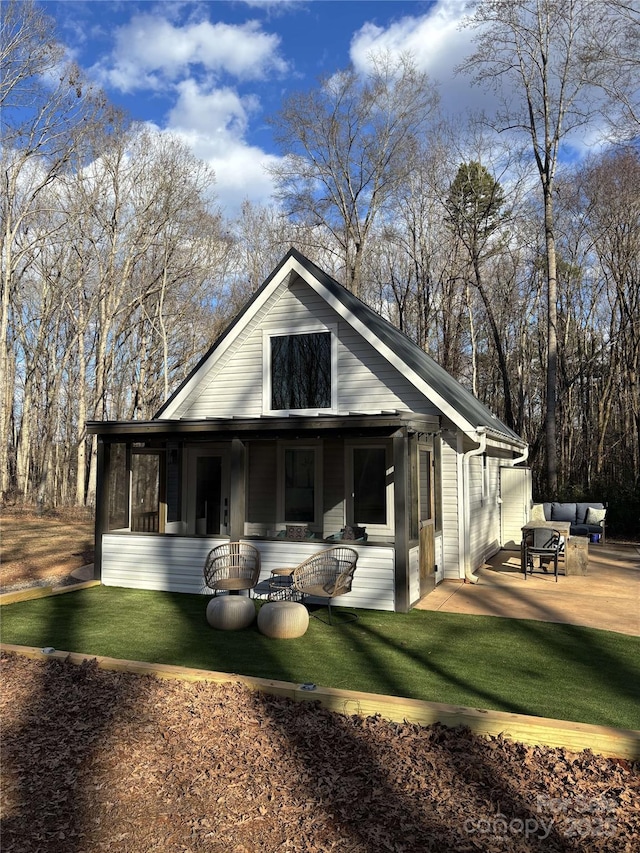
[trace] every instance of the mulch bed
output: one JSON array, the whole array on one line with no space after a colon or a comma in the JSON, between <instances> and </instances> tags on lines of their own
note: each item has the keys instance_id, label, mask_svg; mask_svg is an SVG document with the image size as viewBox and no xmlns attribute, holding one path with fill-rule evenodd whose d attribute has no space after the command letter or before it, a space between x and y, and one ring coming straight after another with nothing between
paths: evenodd
<instances>
[{"instance_id":1,"label":"mulch bed","mask_svg":"<svg viewBox=\"0 0 640 853\"><path fill-rule=\"evenodd\" d=\"M465 730L390 723L378 718L345 717L317 707L254 693L241 686L177 682L99 670L94 662L76 666L56 660L31 660L11 654L2 654L2 848L5 853L122 851L144 853L262 853L267 851L365 853L428 851L581 851L636 851L640 837L640 768L628 762L557 749L535 748L497 738L482 739Z\"/></svg>"}]
</instances>

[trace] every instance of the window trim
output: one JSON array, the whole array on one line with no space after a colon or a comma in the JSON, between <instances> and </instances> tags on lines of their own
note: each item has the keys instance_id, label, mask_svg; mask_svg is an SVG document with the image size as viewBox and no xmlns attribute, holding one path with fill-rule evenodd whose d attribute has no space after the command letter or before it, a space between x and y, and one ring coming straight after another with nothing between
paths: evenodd
<instances>
[{"instance_id":1,"label":"window trim","mask_svg":"<svg viewBox=\"0 0 640 853\"><path fill-rule=\"evenodd\" d=\"M279 441L277 445L277 518L279 527L289 524L304 524L304 522L286 519L285 514L285 451L290 450L310 450L314 452L314 519L306 524L314 532L322 532L323 526L323 517L322 442L318 440L306 442L284 441Z\"/></svg>"},{"instance_id":2,"label":"window trim","mask_svg":"<svg viewBox=\"0 0 640 853\"><path fill-rule=\"evenodd\" d=\"M354 439L345 442L346 524L365 527L367 534L392 539L395 535L394 502L394 479L393 450L391 441L386 440ZM354 517L354 501L355 495L354 472L354 449L384 449L387 481L386 490L386 500L387 508L385 524L372 524Z\"/></svg>"},{"instance_id":3,"label":"window trim","mask_svg":"<svg viewBox=\"0 0 640 853\"><path fill-rule=\"evenodd\" d=\"M293 324L285 328L263 330L263 397L262 404L263 414L286 415L293 413L300 415L331 414L337 413L338 393L338 345L337 324L315 323ZM272 372L271 339L275 337L290 337L320 333L329 333L331 346L331 404L329 408L302 409L272 409L272 383L271 378Z\"/></svg>"}]
</instances>

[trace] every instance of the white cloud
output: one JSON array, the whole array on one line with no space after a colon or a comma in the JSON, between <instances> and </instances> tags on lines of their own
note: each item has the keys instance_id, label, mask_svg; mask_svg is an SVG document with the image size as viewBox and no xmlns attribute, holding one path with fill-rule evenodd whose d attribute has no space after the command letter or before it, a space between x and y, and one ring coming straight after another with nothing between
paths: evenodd
<instances>
[{"instance_id":1,"label":"white cloud","mask_svg":"<svg viewBox=\"0 0 640 853\"><path fill-rule=\"evenodd\" d=\"M460 28L460 24L470 11L469 5L459 0L439 0L425 15L403 17L384 29L372 23L365 23L351 40L350 57L356 69L364 73L370 68L372 54L387 52L394 57L406 52L412 55L417 67L440 84L441 103L444 110L459 114L467 110L476 110L496 105L494 97L471 85L468 76L455 74L455 68L472 50L473 31Z\"/></svg>"},{"instance_id":2,"label":"white cloud","mask_svg":"<svg viewBox=\"0 0 640 853\"><path fill-rule=\"evenodd\" d=\"M454 0L440 0L426 15L418 17L411 16L402 18L385 29L368 22L355 34L351 44L351 58L356 68L364 70L370 65L370 53L389 51L393 56L405 52L412 53L419 68L434 76L438 76L437 72L443 67L449 69L467 52L470 40L469 33L457 29L465 13L464 5Z\"/></svg>"},{"instance_id":3,"label":"white cloud","mask_svg":"<svg viewBox=\"0 0 640 853\"><path fill-rule=\"evenodd\" d=\"M246 142L245 135L251 115L258 110L258 102L254 96L240 97L236 91L228 87L205 89L192 80L187 80L177 86L179 95L175 105L169 114L167 129L179 136L187 143L196 156L210 164L216 172L216 191L219 201L229 216L239 211L242 201L247 198L255 202L266 202L273 191L272 181L265 168L266 163L275 162L277 158Z\"/></svg>"},{"instance_id":4,"label":"white cloud","mask_svg":"<svg viewBox=\"0 0 640 853\"><path fill-rule=\"evenodd\" d=\"M193 17L180 23L177 4L156 7L161 12L136 14L114 33L114 44L110 55L93 69L105 84L126 93L149 93L169 111L152 122L184 140L194 154L212 166L216 174L216 195L228 216L237 213L244 198L257 202L267 202L273 190L272 182L264 167L265 163L278 159L247 141L251 121L260 113L260 102L255 90L247 90L247 86L257 87L272 75L281 75L289 68L279 52L280 36L263 30L255 20L235 25ZM215 12L215 3L208 7Z\"/></svg>"},{"instance_id":5,"label":"white cloud","mask_svg":"<svg viewBox=\"0 0 640 853\"><path fill-rule=\"evenodd\" d=\"M136 15L116 32L114 49L107 63L103 63L96 69L104 81L124 92L131 92L145 88L158 89L190 73L197 67L206 73L227 74L241 80L261 80L270 72L282 73L287 70L287 64L278 53L280 38L277 34L263 32L258 23L252 20L237 26L205 20L178 26L166 18L145 13Z\"/></svg>"},{"instance_id":6,"label":"white cloud","mask_svg":"<svg viewBox=\"0 0 640 853\"><path fill-rule=\"evenodd\" d=\"M246 131L250 114L258 110L258 102L256 96L241 97L235 89L228 87L212 88L208 90L192 79L177 84L178 97L168 116L168 127L183 131L192 130L197 133L208 133L214 138L225 141L229 137L241 137Z\"/></svg>"}]
</instances>

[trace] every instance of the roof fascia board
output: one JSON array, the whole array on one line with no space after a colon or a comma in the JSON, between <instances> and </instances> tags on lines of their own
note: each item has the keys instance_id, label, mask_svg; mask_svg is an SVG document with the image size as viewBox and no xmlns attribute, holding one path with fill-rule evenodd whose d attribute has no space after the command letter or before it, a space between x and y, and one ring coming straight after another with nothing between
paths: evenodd
<instances>
[{"instance_id":1,"label":"roof fascia board","mask_svg":"<svg viewBox=\"0 0 640 853\"><path fill-rule=\"evenodd\" d=\"M298 263L289 254L280 268L276 269L275 273L256 293L244 312L240 316L217 341L197 366L185 382L167 402L163 408L156 414L156 418L163 419L171 419L179 407L208 372L214 362L218 360L240 336L254 316L258 312L287 277L291 271L293 265Z\"/></svg>"},{"instance_id":2,"label":"roof fascia board","mask_svg":"<svg viewBox=\"0 0 640 853\"><path fill-rule=\"evenodd\" d=\"M444 415L460 429L471 437L476 434L476 427L471 424L427 383L422 379L360 320L314 276L301 264L295 261L294 268L307 284L313 288L327 303L398 370L402 375L406 376L419 391L436 405Z\"/></svg>"},{"instance_id":3,"label":"roof fascia board","mask_svg":"<svg viewBox=\"0 0 640 853\"><path fill-rule=\"evenodd\" d=\"M88 433L116 439L120 437L150 435L162 436L166 438L197 434L209 437L214 434L242 435L246 433L259 435L263 437L271 432L282 432L296 434L307 431L319 436L326 430L361 431L365 433L380 431L394 431L402 427L435 433L440 429L437 418L408 412L394 415L331 415L320 417L295 417L251 418L222 420L212 419L180 420L156 419L145 421L90 421L86 423Z\"/></svg>"}]
</instances>

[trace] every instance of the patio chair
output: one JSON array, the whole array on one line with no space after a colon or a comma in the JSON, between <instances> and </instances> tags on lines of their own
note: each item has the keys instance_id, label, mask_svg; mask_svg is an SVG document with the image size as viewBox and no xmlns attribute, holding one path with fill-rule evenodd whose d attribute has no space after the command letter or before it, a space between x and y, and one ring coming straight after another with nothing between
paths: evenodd
<instances>
[{"instance_id":1,"label":"patio chair","mask_svg":"<svg viewBox=\"0 0 640 853\"><path fill-rule=\"evenodd\" d=\"M291 576L290 597L300 597L303 602L305 597L322 598L327 600L329 624L332 624L331 603L332 599L350 592L359 553L350 548L337 546L317 553L293 569ZM354 613L343 613L343 621L353 621L359 617Z\"/></svg>"},{"instance_id":2,"label":"patio chair","mask_svg":"<svg viewBox=\"0 0 640 853\"><path fill-rule=\"evenodd\" d=\"M238 593L242 590L251 590L257 585L260 573L260 552L253 546L247 543L235 542L229 542L218 546L210 551L205 561L204 572L205 585L214 592L214 597L220 592Z\"/></svg>"},{"instance_id":3,"label":"patio chair","mask_svg":"<svg viewBox=\"0 0 640 853\"><path fill-rule=\"evenodd\" d=\"M549 561L553 560L555 581L558 581L558 560L563 542L563 538L558 530L542 527L533 527L526 531L522 543L522 564L525 580L528 572L533 574L534 564L534 558L538 557L541 562L545 559Z\"/></svg>"}]
</instances>

